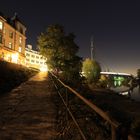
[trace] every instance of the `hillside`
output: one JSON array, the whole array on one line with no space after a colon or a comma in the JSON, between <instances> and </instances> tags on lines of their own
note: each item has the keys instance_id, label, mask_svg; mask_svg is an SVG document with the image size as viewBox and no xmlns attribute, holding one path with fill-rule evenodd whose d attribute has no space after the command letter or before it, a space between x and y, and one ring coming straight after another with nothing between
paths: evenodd
<instances>
[{"instance_id":1,"label":"hillside","mask_svg":"<svg viewBox=\"0 0 140 140\"><path fill-rule=\"evenodd\" d=\"M21 83L29 79L29 78L37 73L37 71L30 69L27 68L23 66L11 63L6 62L4 61L0 61L0 94L3 94L9 91L20 84Z\"/></svg>"}]
</instances>

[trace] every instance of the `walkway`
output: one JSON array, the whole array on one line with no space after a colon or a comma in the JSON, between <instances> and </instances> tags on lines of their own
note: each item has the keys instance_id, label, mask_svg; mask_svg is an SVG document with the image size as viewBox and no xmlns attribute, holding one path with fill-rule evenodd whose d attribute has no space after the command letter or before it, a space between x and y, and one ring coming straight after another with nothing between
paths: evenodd
<instances>
[{"instance_id":1,"label":"walkway","mask_svg":"<svg viewBox=\"0 0 140 140\"><path fill-rule=\"evenodd\" d=\"M15 89L10 93L2 97L0 97L0 140L54 140L56 132L54 127L56 122L55 117L56 119L56 109L51 98L52 93L53 94L51 86L49 80L46 73L39 73L28 81L22 84L17 88Z\"/></svg>"}]
</instances>

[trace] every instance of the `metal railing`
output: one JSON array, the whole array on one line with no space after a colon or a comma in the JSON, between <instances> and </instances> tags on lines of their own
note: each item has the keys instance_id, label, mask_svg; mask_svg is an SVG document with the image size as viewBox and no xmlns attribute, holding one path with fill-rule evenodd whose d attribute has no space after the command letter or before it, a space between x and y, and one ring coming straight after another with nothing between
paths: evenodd
<instances>
[{"instance_id":1,"label":"metal railing","mask_svg":"<svg viewBox=\"0 0 140 140\"><path fill-rule=\"evenodd\" d=\"M68 95L67 90L71 91L74 95L75 95L81 100L88 106L104 119L106 121L111 125L111 140L136 140L138 139L133 137L135 136L129 135L126 131L125 133L123 132L122 134L121 125L123 124L121 124L115 120L111 118L108 114L94 104L88 100L79 93L61 81L57 76L52 73L50 73L54 84L56 89L57 89L59 95L67 110L67 111L71 117L73 121L77 127L81 136L83 140L87 140L86 137L82 131L78 123L70 110L68 106ZM66 99L63 98L61 94L57 85L53 79L54 77L62 86L66 88ZM119 135L118 137L118 134L121 134L121 136ZM124 127L123 131L125 129Z\"/></svg>"}]
</instances>

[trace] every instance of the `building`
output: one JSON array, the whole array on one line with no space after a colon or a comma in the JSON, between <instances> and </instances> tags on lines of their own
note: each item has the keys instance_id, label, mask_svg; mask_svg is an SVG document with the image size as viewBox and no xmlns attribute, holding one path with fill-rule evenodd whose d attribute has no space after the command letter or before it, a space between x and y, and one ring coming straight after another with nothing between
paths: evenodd
<instances>
[{"instance_id":1,"label":"building","mask_svg":"<svg viewBox=\"0 0 140 140\"><path fill-rule=\"evenodd\" d=\"M20 64L25 65L25 50L26 38L26 34L25 36L26 29L25 25L21 22L16 13L12 18L5 18L1 12L0 14L0 59L3 60L10 62L16 63Z\"/></svg>"},{"instance_id":2,"label":"building","mask_svg":"<svg viewBox=\"0 0 140 140\"><path fill-rule=\"evenodd\" d=\"M32 50L32 46L31 45L27 45L26 49L25 47L25 51L26 61L25 62L27 67L35 68L40 70L43 71L47 71L48 69L46 62L48 60L45 58L41 55L40 55L38 51L36 51Z\"/></svg>"}]
</instances>

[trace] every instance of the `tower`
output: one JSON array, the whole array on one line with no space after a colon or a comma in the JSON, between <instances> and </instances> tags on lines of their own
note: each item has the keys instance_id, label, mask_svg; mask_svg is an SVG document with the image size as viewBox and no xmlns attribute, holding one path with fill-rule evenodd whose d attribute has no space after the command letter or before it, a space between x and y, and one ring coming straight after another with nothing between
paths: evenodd
<instances>
[{"instance_id":1,"label":"tower","mask_svg":"<svg viewBox=\"0 0 140 140\"><path fill-rule=\"evenodd\" d=\"M91 51L90 49L91 53L91 60L93 60L95 56L94 48L94 44L93 35L91 38L91 49L90 47Z\"/></svg>"}]
</instances>

